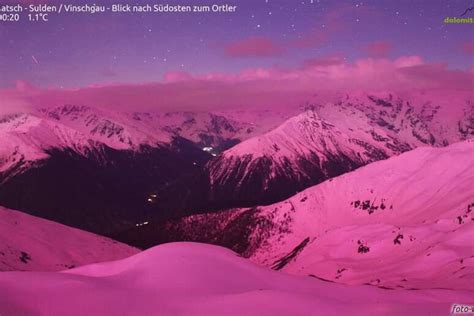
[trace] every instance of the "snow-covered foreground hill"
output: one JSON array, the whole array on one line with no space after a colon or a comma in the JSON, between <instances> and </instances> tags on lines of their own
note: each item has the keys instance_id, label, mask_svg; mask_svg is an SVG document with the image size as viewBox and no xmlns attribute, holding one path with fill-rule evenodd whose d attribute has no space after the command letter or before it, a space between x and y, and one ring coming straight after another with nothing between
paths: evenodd
<instances>
[{"instance_id":1,"label":"snow-covered foreground hill","mask_svg":"<svg viewBox=\"0 0 474 316\"><path fill-rule=\"evenodd\" d=\"M235 209L217 213L192 216L154 230L156 236L172 236L177 240L191 240L215 243L232 248L257 263L295 274L310 275L332 281L348 284L368 284L390 288L441 288L474 290L474 189L474 141L466 141L441 148L420 148L380 162L376 162L308 189L285 201L271 205L246 209ZM148 239L153 233L153 227L147 227Z\"/></svg>"},{"instance_id":2,"label":"snow-covered foreground hill","mask_svg":"<svg viewBox=\"0 0 474 316\"><path fill-rule=\"evenodd\" d=\"M314 278L293 276L255 265L226 249L208 245L188 243L172 243L154 248L123 260L86 266L58 273L14 272L0 273L0 309L4 315L204 315L367 315L446 315L450 313L453 303L474 303L472 292L444 290L422 290L418 291L396 290L389 291L370 286L349 286L325 282Z\"/></svg>"},{"instance_id":3,"label":"snow-covered foreground hill","mask_svg":"<svg viewBox=\"0 0 474 316\"><path fill-rule=\"evenodd\" d=\"M104 261L121 259L137 253L138 249L117 242L110 239L29 215L0 207L0 271L15 271L19 270L36 271L57 271L81 265ZM5 313L0 307L0 314ZM3 291L0 296L4 295Z\"/></svg>"}]
</instances>

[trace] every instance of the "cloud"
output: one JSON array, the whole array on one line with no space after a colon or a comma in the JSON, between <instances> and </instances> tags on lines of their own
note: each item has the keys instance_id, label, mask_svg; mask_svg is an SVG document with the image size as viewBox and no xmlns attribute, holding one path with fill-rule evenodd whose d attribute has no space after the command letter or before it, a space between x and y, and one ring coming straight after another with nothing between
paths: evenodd
<instances>
[{"instance_id":1,"label":"cloud","mask_svg":"<svg viewBox=\"0 0 474 316\"><path fill-rule=\"evenodd\" d=\"M230 43L224 48L225 55L229 57L236 58L267 57L271 57L278 56L282 54L283 50L282 46L270 39L262 37L254 37Z\"/></svg>"},{"instance_id":2,"label":"cloud","mask_svg":"<svg viewBox=\"0 0 474 316\"><path fill-rule=\"evenodd\" d=\"M407 56L395 59L379 58L366 58L348 62L340 56L317 57L307 61L298 67L287 69L273 67L248 69L238 73L216 73L194 74L183 72L171 72L165 75L164 81L141 84L113 84L73 89L38 89L25 82L19 82L15 88L0 90L1 109L22 110L31 106L40 107L56 106L66 104L76 104L120 110L135 111L158 110L184 110L201 111L243 108L268 108L272 109L296 107L307 102L320 102L319 96L339 93L376 92L388 92L410 94L436 92L439 98L444 97L448 99L454 96L466 95L473 100L472 84L474 80L474 72L449 69L445 63L428 63L418 56Z\"/></svg>"},{"instance_id":3,"label":"cloud","mask_svg":"<svg viewBox=\"0 0 474 316\"><path fill-rule=\"evenodd\" d=\"M384 41L378 41L367 44L365 47L365 50L368 54L369 56L374 57L387 57L390 52L392 48L392 47L391 43Z\"/></svg>"},{"instance_id":4,"label":"cloud","mask_svg":"<svg viewBox=\"0 0 474 316\"><path fill-rule=\"evenodd\" d=\"M472 73L458 70L448 70L445 64L422 64L406 67L402 67L397 71L405 78L414 84L416 84L418 88L429 87L432 89L439 88L439 89L466 90L470 89L474 83L474 77Z\"/></svg>"},{"instance_id":5,"label":"cloud","mask_svg":"<svg viewBox=\"0 0 474 316\"><path fill-rule=\"evenodd\" d=\"M272 39L261 37L253 37L230 43L224 49L225 54L230 57L238 58L247 57L272 57L279 56L288 49L295 49L319 47L329 42L332 36L334 36L338 33L350 28L349 21L353 15L368 17L373 16L373 11L367 6L357 8L351 5L336 5L331 10L327 11L315 25L303 34L296 38L289 39L281 42L276 42Z\"/></svg>"},{"instance_id":6,"label":"cloud","mask_svg":"<svg viewBox=\"0 0 474 316\"><path fill-rule=\"evenodd\" d=\"M165 82L169 83L183 81L192 79L192 76L188 73L184 71L176 71L174 72L169 72L165 73L164 78Z\"/></svg>"},{"instance_id":7,"label":"cloud","mask_svg":"<svg viewBox=\"0 0 474 316\"><path fill-rule=\"evenodd\" d=\"M14 112L29 112L33 109L34 105L32 101L28 96L34 91L36 91L36 88L32 86L32 85L25 81L17 81L15 88L9 88L1 89L0 92L1 105L0 106L0 115L6 114Z\"/></svg>"}]
</instances>

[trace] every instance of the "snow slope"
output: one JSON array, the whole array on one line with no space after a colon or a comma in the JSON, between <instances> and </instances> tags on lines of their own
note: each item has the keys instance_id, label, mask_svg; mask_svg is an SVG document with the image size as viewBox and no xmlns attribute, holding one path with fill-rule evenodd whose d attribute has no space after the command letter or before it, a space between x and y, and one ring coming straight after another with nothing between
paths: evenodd
<instances>
[{"instance_id":1,"label":"snow slope","mask_svg":"<svg viewBox=\"0 0 474 316\"><path fill-rule=\"evenodd\" d=\"M271 219L275 226L274 235L267 239L264 245L251 256L254 261L275 266L307 238L308 242L300 252L281 269L298 274L315 274L323 278L352 284L369 283L392 287L399 286L421 288L433 287L446 288L468 288L474 291L474 247L472 243L474 236L474 190L474 142L470 141L452 145L445 148L421 148L385 161L375 163L307 190L282 203L263 208L261 215ZM276 233L276 227L289 232Z\"/></svg>"},{"instance_id":2,"label":"snow slope","mask_svg":"<svg viewBox=\"0 0 474 316\"><path fill-rule=\"evenodd\" d=\"M20 270L35 271L55 271L96 262L121 259L137 253L138 249L117 242L113 240L53 222L35 217L19 212L0 207L0 271Z\"/></svg>"},{"instance_id":3,"label":"snow slope","mask_svg":"<svg viewBox=\"0 0 474 316\"><path fill-rule=\"evenodd\" d=\"M0 274L0 310L6 315L133 315L322 315L445 315L449 313L453 302L474 303L471 291L431 290L412 291L400 290L388 291L369 286L347 286L329 283L309 277L298 277L276 272L253 264L226 249L208 245L187 243L174 243L157 247L123 260L86 266L60 273L10 272Z\"/></svg>"},{"instance_id":4,"label":"snow slope","mask_svg":"<svg viewBox=\"0 0 474 316\"><path fill-rule=\"evenodd\" d=\"M232 210L218 213L193 216L167 226L170 232L181 234L185 239L213 242L233 248L257 263L298 275L313 275L328 280L349 284L370 284L390 288L441 288L474 290L474 219L474 141L465 141L442 148L423 147L364 167L314 186L282 202L267 206Z\"/></svg>"}]
</instances>

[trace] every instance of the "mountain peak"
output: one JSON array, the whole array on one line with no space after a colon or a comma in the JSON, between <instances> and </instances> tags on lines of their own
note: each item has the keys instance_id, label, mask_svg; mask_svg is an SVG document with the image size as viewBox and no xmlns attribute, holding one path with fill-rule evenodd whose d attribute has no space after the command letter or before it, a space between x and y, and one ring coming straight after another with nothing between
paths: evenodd
<instances>
[{"instance_id":1,"label":"mountain peak","mask_svg":"<svg viewBox=\"0 0 474 316\"><path fill-rule=\"evenodd\" d=\"M76 118L82 114L83 114L92 110L92 108L86 106L78 105L66 104L64 105L51 108L43 108L39 110L39 112L44 114L53 119L57 120L61 120L61 118L65 117L69 117Z\"/></svg>"}]
</instances>

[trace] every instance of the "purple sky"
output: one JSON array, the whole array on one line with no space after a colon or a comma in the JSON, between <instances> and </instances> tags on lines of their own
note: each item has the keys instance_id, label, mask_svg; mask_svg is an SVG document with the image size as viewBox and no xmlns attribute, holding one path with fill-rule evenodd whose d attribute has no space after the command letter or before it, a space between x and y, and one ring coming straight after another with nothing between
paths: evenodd
<instances>
[{"instance_id":1,"label":"purple sky","mask_svg":"<svg viewBox=\"0 0 474 316\"><path fill-rule=\"evenodd\" d=\"M41 87L76 87L112 82L133 83L161 81L166 72L183 71L194 74L219 73L237 73L247 68L266 67L297 67L309 59L337 56L349 62L368 56L393 58L412 55L422 56L426 61L447 63L449 68L468 69L473 67L472 43L474 36L474 25L444 24L443 19L448 16L460 16L465 9L474 5L474 1L467 0L451 1L397 1L387 0L365 1L325 1L267 0L217 1L180 1L181 4L230 3L238 6L236 13L209 14L106 14L98 15L74 14L51 15L48 23L34 23L26 22L0 24L0 37L2 44L0 51L0 87L12 86L16 80L24 80Z\"/></svg>"},{"instance_id":2,"label":"purple sky","mask_svg":"<svg viewBox=\"0 0 474 316\"><path fill-rule=\"evenodd\" d=\"M238 6L236 13L126 14L50 14L48 22L0 23L0 106L7 111L25 107L60 105L66 103L129 109L210 109L228 107L285 107L313 101L325 94L358 92L433 93L449 101L453 96L474 99L474 24L444 24L445 17L460 17L467 8L474 7L474 0L441 1L429 0L315 1L277 0L227 1ZM198 4L226 3L222 1L183 1L179 4ZM474 17L474 10L467 13L464 17Z\"/></svg>"}]
</instances>

